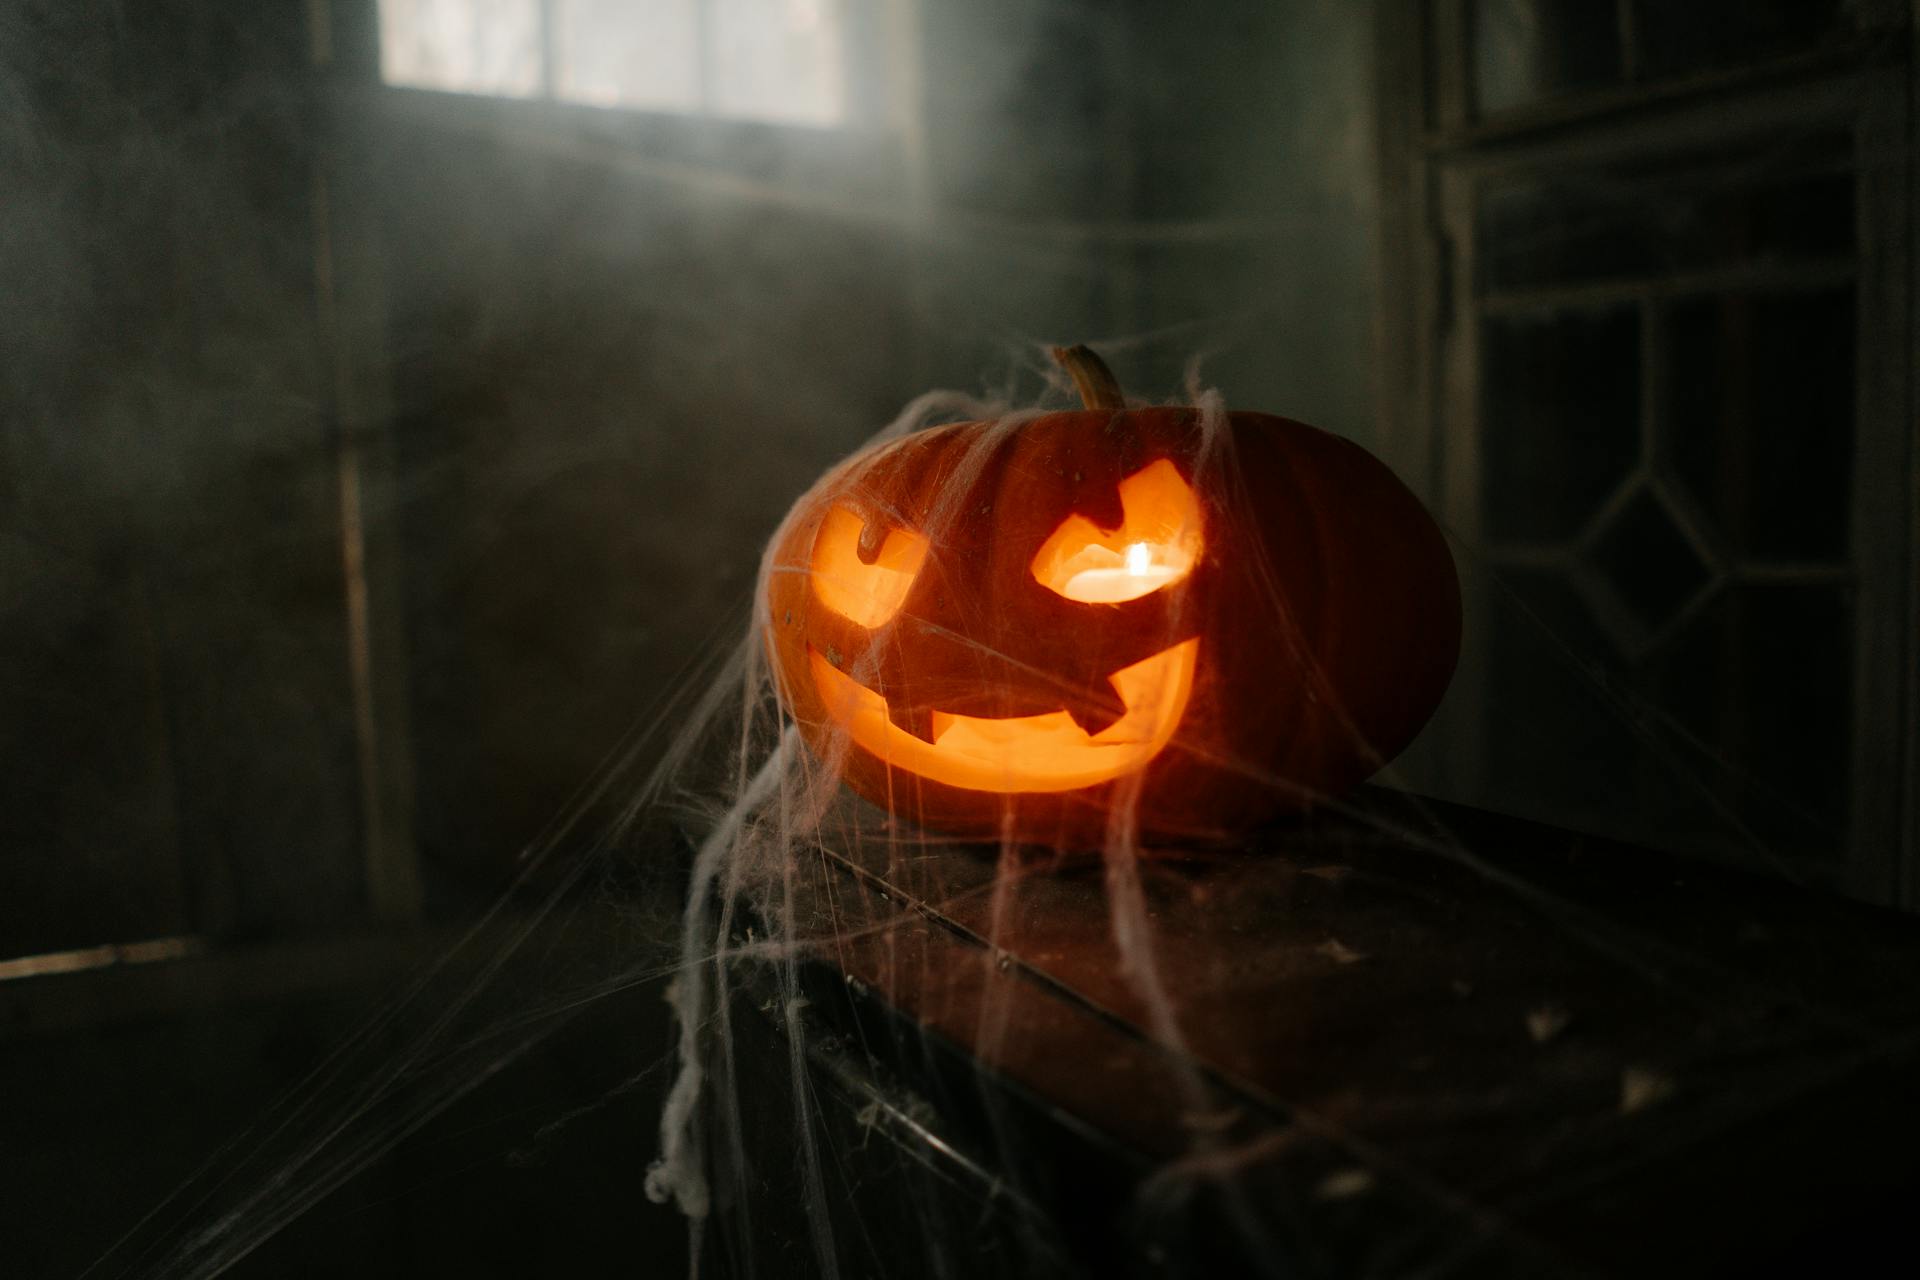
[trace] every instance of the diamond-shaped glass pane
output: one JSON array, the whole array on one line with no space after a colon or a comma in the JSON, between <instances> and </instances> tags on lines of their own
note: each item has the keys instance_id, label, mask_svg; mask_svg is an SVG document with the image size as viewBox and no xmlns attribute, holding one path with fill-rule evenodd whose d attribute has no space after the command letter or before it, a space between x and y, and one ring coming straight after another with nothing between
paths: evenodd
<instances>
[{"instance_id":1,"label":"diamond-shaped glass pane","mask_svg":"<svg viewBox=\"0 0 1920 1280\"><path fill-rule=\"evenodd\" d=\"M1648 629L1657 629L1710 581L1714 573L1682 531L1662 501L1650 490L1640 489L1610 521L1587 554L1592 566Z\"/></svg>"}]
</instances>

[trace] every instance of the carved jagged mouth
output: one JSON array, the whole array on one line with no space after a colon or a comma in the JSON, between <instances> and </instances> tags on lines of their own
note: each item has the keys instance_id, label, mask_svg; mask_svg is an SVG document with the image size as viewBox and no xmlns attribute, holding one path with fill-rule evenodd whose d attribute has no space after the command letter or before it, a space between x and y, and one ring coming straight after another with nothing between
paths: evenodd
<instances>
[{"instance_id":1,"label":"carved jagged mouth","mask_svg":"<svg viewBox=\"0 0 1920 1280\"><path fill-rule=\"evenodd\" d=\"M1090 734L1064 710L1030 716L995 719L932 711L930 741L915 736L891 722L887 699L863 686L809 647L812 676L830 717L862 748L897 768L955 788L1006 793L1063 792L1106 783L1143 767L1167 746L1184 715L1193 686L1199 641L1197 637L1171 646L1108 677L1126 710L1108 727Z\"/></svg>"}]
</instances>

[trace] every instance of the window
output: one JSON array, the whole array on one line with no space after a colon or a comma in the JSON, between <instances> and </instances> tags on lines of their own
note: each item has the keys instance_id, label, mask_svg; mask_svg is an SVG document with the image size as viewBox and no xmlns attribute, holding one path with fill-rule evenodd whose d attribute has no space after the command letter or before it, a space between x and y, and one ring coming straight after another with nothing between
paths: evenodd
<instances>
[{"instance_id":1,"label":"window","mask_svg":"<svg viewBox=\"0 0 1920 1280\"><path fill-rule=\"evenodd\" d=\"M537 96L542 87L540 4L538 0L380 0L381 74L386 83L429 89L513 97Z\"/></svg>"},{"instance_id":2,"label":"window","mask_svg":"<svg viewBox=\"0 0 1920 1280\"><path fill-rule=\"evenodd\" d=\"M379 0L382 80L397 86L515 98L545 98L584 105L826 127L844 123L847 110L843 0L428 0Z\"/></svg>"},{"instance_id":3,"label":"window","mask_svg":"<svg viewBox=\"0 0 1920 1280\"><path fill-rule=\"evenodd\" d=\"M1833 3L1658 5L1635 0L1407 0L1391 10L1413 32L1395 55L1420 71L1402 103L1410 239L1408 329L1418 406L1407 411L1409 456L1425 458L1448 521L1471 548L1474 631L1460 681L1473 692L1447 761L1447 789L1486 805L1677 848L1778 854L1798 872L1842 880L1867 896L1912 902L1920 849L1903 843L1900 780L1920 741L1897 711L1905 666L1909 499L1902 489L1910 419L1903 245L1909 244L1906 21L1893 7Z\"/></svg>"}]
</instances>

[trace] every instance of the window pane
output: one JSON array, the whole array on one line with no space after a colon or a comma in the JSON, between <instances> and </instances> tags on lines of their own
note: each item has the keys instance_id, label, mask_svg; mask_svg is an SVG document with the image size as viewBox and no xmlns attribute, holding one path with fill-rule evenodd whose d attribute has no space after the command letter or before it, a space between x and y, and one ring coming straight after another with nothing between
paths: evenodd
<instances>
[{"instance_id":1,"label":"window pane","mask_svg":"<svg viewBox=\"0 0 1920 1280\"><path fill-rule=\"evenodd\" d=\"M1854 415L1854 293L1849 288L1798 295L1733 295L1690 300L1671 307L1668 324L1671 405L1666 425L1673 467L1736 555L1756 560L1842 562L1848 558Z\"/></svg>"},{"instance_id":2,"label":"window pane","mask_svg":"<svg viewBox=\"0 0 1920 1280\"><path fill-rule=\"evenodd\" d=\"M1585 554L1588 563L1613 597L1631 613L1648 633L1666 625L1715 578L1712 570L1692 541L1683 533L1670 505L1651 488L1641 488L1613 513Z\"/></svg>"},{"instance_id":3,"label":"window pane","mask_svg":"<svg viewBox=\"0 0 1920 1280\"><path fill-rule=\"evenodd\" d=\"M1688 0L1684 3L1639 1L1635 15L1646 76L1660 77L1738 65L1813 50L1826 37L1843 33L1840 0Z\"/></svg>"},{"instance_id":4,"label":"window pane","mask_svg":"<svg viewBox=\"0 0 1920 1280\"><path fill-rule=\"evenodd\" d=\"M538 0L379 0L382 79L390 84L439 90L522 97L533 96L542 88Z\"/></svg>"},{"instance_id":5,"label":"window pane","mask_svg":"<svg viewBox=\"0 0 1920 1280\"><path fill-rule=\"evenodd\" d=\"M1476 253L1481 289L1490 291L1636 277L1646 278L1766 261L1843 261L1854 254L1854 182L1846 140L1821 138L1788 151L1776 148L1763 157L1743 153L1730 158L1680 156L1654 163L1522 179L1490 190L1476 218Z\"/></svg>"},{"instance_id":6,"label":"window pane","mask_svg":"<svg viewBox=\"0 0 1920 1280\"><path fill-rule=\"evenodd\" d=\"M829 125L841 122L845 114L842 0L714 0L712 7L715 77L712 110L722 116L799 124Z\"/></svg>"},{"instance_id":7,"label":"window pane","mask_svg":"<svg viewBox=\"0 0 1920 1280\"><path fill-rule=\"evenodd\" d=\"M697 111L700 105L700 69L699 0L655 0L641 5L631 0L553 0L556 97L585 104L686 112Z\"/></svg>"},{"instance_id":8,"label":"window pane","mask_svg":"<svg viewBox=\"0 0 1920 1280\"><path fill-rule=\"evenodd\" d=\"M1501 111L1571 91L1609 85L1620 80L1622 64L1615 5L1608 0L1475 0L1471 12L1475 106L1482 113Z\"/></svg>"},{"instance_id":9,"label":"window pane","mask_svg":"<svg viewBox=\"0 0 1920 1280\"><path fill-rule=\"evenodd\" d=\"M1477 214L1475 225L1476 260L1481 290L1489 292L1539 285L1579 283L1599 279L1649 274L1660 262L1643 217L1634 208L1635 193L1606 171L1590 171L1515 182L1489 191Z\"/></svg>"},{"instance_id":10,"label":"window pane","mask_svg":"<svg viewBox=\"0 0 1920 1280\"><path fill-rule=\"evenodd\" d=\"M1567 541L1581 531L1632 471L1639 460L1640 318L1632 307L1597 311L1535 312L1487 318L1482 327L1482 395L1484 511L1488 535L1499 544Z\"/></svg>"}]
</instances>

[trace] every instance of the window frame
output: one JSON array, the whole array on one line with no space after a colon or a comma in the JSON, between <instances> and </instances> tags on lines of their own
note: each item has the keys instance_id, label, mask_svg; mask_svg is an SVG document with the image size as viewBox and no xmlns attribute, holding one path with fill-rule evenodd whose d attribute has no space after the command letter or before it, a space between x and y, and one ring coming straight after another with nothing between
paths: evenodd
<instances>
[{"instance_id":1,"label":"window frame","mask_svg":"<svg viewBox=\"0 0 1920 1280\"><path fill-rule=\"evenodd\" d=\"M1568 94L1478 119L1472 111L1468 0L1381 0L1378 16L1382 393L1378 405L1390 459L1429 496L1465 546L1482 549L1479 298L1473 234L1475 212L1489 184L1521 173L1567 171L1764 137L1769 130L1817 125L1852 136L1856 179L1855 457L1851 494L1849 558L1854 578L1854 637L1849 840L1830 865L1795 862L1792 870L1874 900L1920 909L1920 673L1916 640L1920 525L1913 480L1920 455L1920 337L1912 315L1920 287L1912 148L1920 129L1914 69L1920 61L1920 0L1860 7L1858 38L1825 49L1698 75ZM1439 785L1450 794L1478 800L1486 791L1485 659L1466 658L1456 678L1457 738L1437 761ZM1469 597L1467 655L1486 653L1485 599Z\"/></svg>"}]
</instances>

